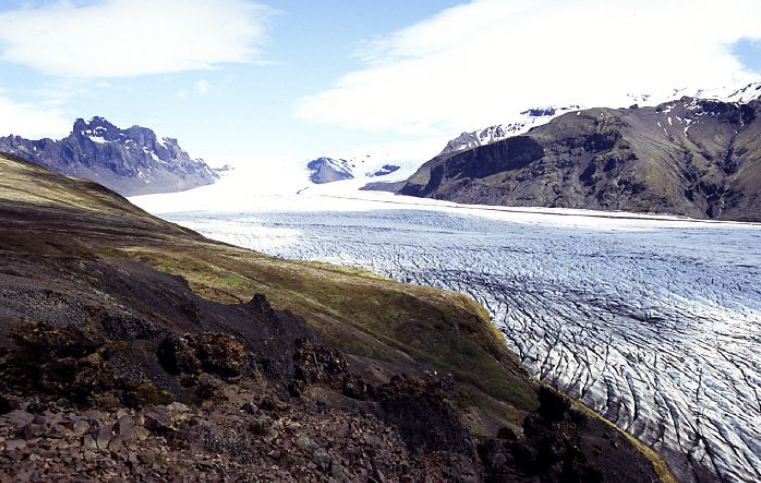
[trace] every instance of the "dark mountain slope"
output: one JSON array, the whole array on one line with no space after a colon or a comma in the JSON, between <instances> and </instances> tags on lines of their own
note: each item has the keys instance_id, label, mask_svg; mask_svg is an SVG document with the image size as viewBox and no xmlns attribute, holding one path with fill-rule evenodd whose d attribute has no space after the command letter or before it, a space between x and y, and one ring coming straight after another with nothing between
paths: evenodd
<instances>
[{"instance_id":1,"label":"dark mountain slope","mask_svg":"<svg viewBox=\"0 0 761 483\"><path fill-rule=\"evenodd\" d=\"M443 199L465 203L513 206L534 206L663 213L726 220L761 221L761 100L744 104L684 98L655 107L620 109L593 109L563 115L522 135L463 152L438 156L421 167L400 191L402 194Z\"/></svg>"},{"instance_id":2,"label":"dark mountain slope","mask_svg":"<svg viewBox=\"0 0 761 483\"><path fill-rule=\"evenodd\" d=\"M339 481L617 481L628 474L635 483L658 480L652 461L610 424L576 409L552 390L538 388L528 377L474 301L457 294L398 283L358 270L280 260L208 240L193 232L155 218L95 183L60 176L27 162L0 156L0 385L0 451L0 480L27 474L29 480L70 474L70 481L321 481L329 476Z\"/></svg>"},{"instance_id":3,"label":"dark mountain slope","mask_svg":"<svg viewBox=\"0 0 761 483\"><path fill-rule=\"evenodd\" d=\"M167 138L159 139L152 130L138 126L120 129L101 117L95 117L89 121L77 119L69 136L60 140L43 139L39 140L30 140L17 136L0 137L0 152L12 154L62 174L92 180L126 196L180 191L213 183L218 179L219 175L201 159L193 159L179 145L176 139Z\"/></svg>"}]
</instances>

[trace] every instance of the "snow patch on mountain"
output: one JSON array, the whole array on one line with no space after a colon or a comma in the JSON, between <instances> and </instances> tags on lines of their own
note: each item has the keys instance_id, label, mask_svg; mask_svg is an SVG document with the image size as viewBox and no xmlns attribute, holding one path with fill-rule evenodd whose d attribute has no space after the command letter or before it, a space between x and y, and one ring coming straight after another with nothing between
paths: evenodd
<instances>
[{"instance_id":1,"label":"snow patch on mountain","mask_svg":"<svg viewBox=\"0 0 761 483\"><path fill-rule=\"evenodd\" d=\"M456 152L481 146L505 139L509 137L525 133L533 127L545 124L554 118L565 113L580 110L582 106L576 105L564 107L552 107L534 108L523 111L506 123L487 127L480 130L465 132L448 142L441 154Z\"/></svg>"},{"instance_id":2,"label":"snow patch on mountain","mask_svg":"<svg viewBox=\"0 0 761 483\"><path fill-rule=\"evenodd\" d=\"M310 179L313 183L318 184L329 183L354 178L353 172L356 167L356 163L343 159L336 159L328 157L321 157L307 163L307 167L310 171Z\"/></svg>"},{"instance_id":3,"label":"snow patch on mountain","mask_svg":"<svg viewBox=\"0 0 761 483\"><path fill-rule=\"evenodd\" d=\"M533 128L547 123L556 117L569 112L579 111L588 107L600 107L598 106L583 106L576 104L572 104L565 107L557 107L551 106L528 109L512 117L505 123L491 126L477 130L466 132L449 141L443 150L442 154L456 152L489 144L514 136L526 133ZM629 93L612 105L605 107L627 107L633 104L644 106L654 106L686 97L715 100L738 103L746 103L761 98L761 82L707 89L673 89L664 93L657 94L647 93L637 94Z\"/></svg>"},{"instance_id":4,"label":"snow patch on mountain","mask_svg":"<svg viewBox=\"0 0 761 483\"><path fill-rule=\"evenodd\" d=\"M392 183L404 181L410 176L426 161L437 154L439 147L446 141L442 138L432 138L418 141L370 146L334 155L320 157L306 163L308 176L314 185L332 184L341 184L339 191L343 191L349 186L356 190L370 183ZM334 189L319 187L322 193ZM325 181L325 176L335 178ZM318 186L309 186L311 190Z\"/></svg>"},{"instance_id":5,"label":"snow patch on mountain","mask_svg":"<svg viewBox=\"0 0 761 483\"><path fill-rule=\"evenodd\" d=\"M150 129L136 125L125 129L121 129L102 117L96 116L86 120L81 118L76 120L69 136L60 140L43 139L31 140L16 136L0 137L0 151L18 156L62 174L93 180L124 195L179 191L213 183L219 178L219 174L202 159L192 157L182 149L176 139L160 138Z\"/></svg>"}]
</instances>

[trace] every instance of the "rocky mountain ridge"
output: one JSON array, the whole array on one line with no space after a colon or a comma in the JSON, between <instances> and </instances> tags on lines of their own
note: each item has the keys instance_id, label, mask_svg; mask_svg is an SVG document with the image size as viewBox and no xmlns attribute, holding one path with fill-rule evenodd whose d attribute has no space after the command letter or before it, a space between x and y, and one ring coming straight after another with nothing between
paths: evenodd
<instances>
[{"instance_id":1,"label":"rocky mountain ridge","mask_svg":"<svg viewBox=\"0 0 761 483\"><path fill-rule=\"evenodd\" d=\"M447 143L441 154L452 153L490 144L527 131L535 126L543 124L562 114L580 109L580 105L573 105L559 108L552 107L534 108L521 112L517 119L507 123L487 127L476 131L464 132Z\"/></svg>"},{"instance_id":2,"label":"rocky mountain ridge","mask_svg":"<svg viewBox=\"0 0 761 483\"><path fill-rule=\"evenodd\" d=\"M485 145L527 132L531 129L547 123L556 117L569 112L580 111L586 107L576 104L565 107L544 106L525 110L508 122L472 131L465 132L448 142L441 154L451 153ZM683 89L674 89L665 95L655 96L648 94L629 94L621 101L623 105L630 105L653 106L687 97L742 103L746 103L758 98L761 93L761 82L742 85L742 87L724 87L720 88L691 90Z\"/></svg>"},{"instance_id":3,"label":"rocky mountain ridge","mask_svg":"<svg viewBox=\"0 0 761 483\"><path fill-rule=\"evenodd\" d=\"M321 157L311 161L306 165L310 173L309 177L313 184L324 184L344 180L355 179L356 177L377 178L383 177L389 175L398 171L401 167L395 164L386 163L379 166L374 162L365 164L366 160L362 159L339 159L328 157Z\"/></svg>"},{"instance_id":4,"label":"rocky mountain ridge","mask_svg":"<svg viewBox=\"0 0 761 483\"><path fill-rule=\"evenodd\" d=\"M150 129L138 126L121 129L100 116L89 120L77 119L69 136L60 140L45 139L29 140L19 136L8 136L0 138L0 152L15 155L64 175L78 177L94 181L127 196L180 191L213 183L219 178L219 174L201 159L194 159L180 147L176 139L159 137Z\"/></svg>"},{"instance_id":5,"label":"rocky mountain ridge","mask_svg":"<svg viewBox=\"0 0 761 483\"><path fill-rule=\"evenodd\" d=\"M309 177L312 182L316 184L322 184L349 179L354 179L354 175L353 171L357 165L345 159L338 159L327 157L321 157L311 161L306 165L310 173Z\"/></svg>"},{"instance_id":6,"label":"rocky mountain ridge","mask_svg":"<svg viewBox=\"0 0 761 483\"><path fill-rule=\"evenodd\" d=\"M555 207L673 214L698 218L749 221L761 221L761 100L761 84L749 86L730 97L741 101L728 101L685 97L653 107L632 107L625 109L592 109L565 114L524 134L462 152L444 153L424 164L400 190L401 194L477 204L535 207Z\"/></svg>"}]
</instances>

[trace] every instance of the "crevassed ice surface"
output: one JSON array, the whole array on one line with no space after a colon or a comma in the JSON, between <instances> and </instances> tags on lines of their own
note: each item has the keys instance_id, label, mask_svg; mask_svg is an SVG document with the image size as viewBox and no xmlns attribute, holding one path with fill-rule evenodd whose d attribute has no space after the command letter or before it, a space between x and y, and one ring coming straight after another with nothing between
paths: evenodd
<instances>
[{"instance_id":1,"label":"crevassed ice surface","mask_svg":"<svg viewBox=\"0 0 761 483\"><path fill-rule=\"evenodd\" d=\"M220 240L283 257L324 261L362 267L400 280L461 291L486 306L509 343L532 373L585 403L664 455L681 481L761 482L761 226L717 224L664 220L614 219L535 213L513 214L474 209L403 208L393 210L220 213L201 212L163 216Z\"/></svg>"}]
</instances>

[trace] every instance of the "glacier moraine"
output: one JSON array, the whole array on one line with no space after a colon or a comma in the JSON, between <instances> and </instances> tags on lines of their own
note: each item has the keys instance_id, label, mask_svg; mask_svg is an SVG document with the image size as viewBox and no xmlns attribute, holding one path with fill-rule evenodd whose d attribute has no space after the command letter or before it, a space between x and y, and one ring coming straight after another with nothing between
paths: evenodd
<instances>
[{"instance_id":1,"label":"glacier moraine","mask_svg":"<svg viewBox=\"0 0 761 483\"><path fill-rule=\"evenodd\" d=\"M162 214L167 218L216 239L283 257L323 261L362 267L403 281L456 290L468 294L487 307L506 339L532 373L585 403L664 455L682 482L761 482L761 226L662 220L593 218L553 213L515 214L475 209L390 209L373 209L361 211L257 212L230 213L206 212Z\"/></svg>"}]
</instances>

